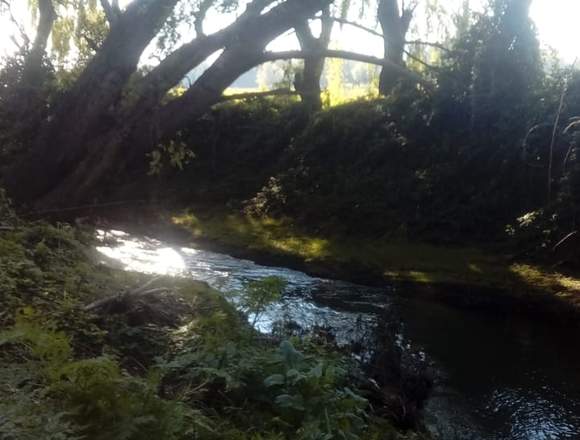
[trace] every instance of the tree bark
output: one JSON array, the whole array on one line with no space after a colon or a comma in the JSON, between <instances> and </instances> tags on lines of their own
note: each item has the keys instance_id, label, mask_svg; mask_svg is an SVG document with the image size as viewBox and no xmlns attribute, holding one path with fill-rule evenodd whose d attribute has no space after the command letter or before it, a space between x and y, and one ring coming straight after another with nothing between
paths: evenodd
<instances>
[{"instance_id":1,"label":"tree bark","mask_svg":"<svg viewBox=\"0 0 580 440\"><path fill-rule=\"evenodd\" d=\"M36 89L42 87L44 78L43 70L43 62L48 40L53 28L54 23L57 17L51 0L39 0L38 5L39 21L37 26L36 35L30 51L26 57L23 68L22 79L22 87Z\"/></svg>"},{"instance_id":2,"label":"tree bark","mask_svg":"<svg viewBox=\"0 0 580 440\"><path fill-rule=\"evenodd\" d=\"M181 128L186 122L200 117L212 106L220 101L223 91L241 75L252 68L264 62L264 50L270 41L327 6L332 0L290 0L272 9L268 12L257 17L252 26L245 26L232 42L228 45L218 59L196 82L183 96L171 102L162 109L159 116L161 138L167 138Z\"/></svg>"},{"instance_id":3,"label":"tree bark","mask_svg":"<svg viewBox=\"0 0 580 440\"><path fill-rule=\"evenodd\" d=\"M301 73L295 79L295 87L301 98L304 108L310 113L322 110L321 88L320 84L325 62L325 57L321 55L304 58L304 67ZM302 50L306 52L315 53L321 53L329 47L333 24L328 7L323 12L321 20L321 33L318 38L314 36L310 27L308 20L301 22L295 28L298 39Z\"/></svg>"},{"instance_id":4,"label":"tree bark","mask_svg":"<svg viewBox=\"0 0 580 440\"><path fill-rule=\"evenodd\" d=\"M57 104L50 120L45 123L31 150L6 176L6 185L14 197L22 201L33 201L57 186L63 177L69 174L75 168L85 155L91 139L104 129L110 130L123 123L112 118L112 110L120 100L124 88L132 74L136 71L139 59L143 51L159 30L178 0L134 0L119 17L116 25L112 27L101 48L82 73L74 85Z\"/></svg>"},{"instance_id":5,"label":"tree bark","mask_svg":"<svg viewBox=\"0 0 580 440\"><path fill-rule=\"evenodd\" d=\"M394 64L404 67L405 65L403 57L405 50L405 46L406 36L408 32L414 11L414 7L405 9L401 12L398 4L398 0L380 0L378 7L378 19L381 26L384 40L384 55L387 60ZM379 90L380 94L385 96L390 94L396 86L401 78L396 70L383 68L380 75L379 84Z\"/></svg>"},{"instance_id":6,"label":"tree bark","mask_svg":"<svg viewBox=\"0 0 580 440\"><path fill-rule=\"evenodd\" d=\"M191 41L184 44L169 55L147 75L136 83L132 90L133 102L128 111L135 116L149 112L156 107L168 91L177 84L192 70L204 61L212 54L238 38L238 34L242 31L245 26L253 26L252 20L258 18L263 9L275 0L253 0L247 7L244 13L233 23L220 31L208 36L204 35L199 35Z\"/></svg>"}]
</instances>

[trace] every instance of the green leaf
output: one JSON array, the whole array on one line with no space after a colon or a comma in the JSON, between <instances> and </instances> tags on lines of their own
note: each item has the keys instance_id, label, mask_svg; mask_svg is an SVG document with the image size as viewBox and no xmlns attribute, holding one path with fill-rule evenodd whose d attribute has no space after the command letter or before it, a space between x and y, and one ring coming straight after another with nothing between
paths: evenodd
<instances>
[{"instance_id":1,"label":"green leaf","mask_svg":"<svg viewBox=\"0 0 580 440\"><path fill-rule=\"evenodd\" d=\"M318 363L316 367L312 368L310 372L310 376L317 378L321 378L323 374L323 365L322 363Z\"/></svg>"},{"instance_id":2,"label":"green leaf","mask_svg":"<svg viewBox=\"0 0 580 440\"><path fill-rule=\"evenodd\" d=\"M304 356L299 352L295 349L291 342L286 340L281 343L280 348L280 353L284 361L285 366L288 368L292 368L298 365L302 361L304 360Z\"/></svg>"},{"instance_id":3,"label":"green leaf","mask_svg":"<svg viewBox=\"0 0 580 440\"><path fill-rule=\"evenodd\" d=\"M282 385L285 383L285 379L283 375L281 374L274 374L264 379L264 384L266 387L270 387L278 385Z\"/></svg>"},{"instance_id":4,"label":"green leaf","mask_svg":"<svg viewBox=\"0 0 580 440\"><path fill-rule=\"evenodd\" d=\"M300 395L295 395L283 394L276 397L275 402L279 407L292 409L300 411L304 411L305 410L303 397Z\"/></svg>"}]
</instances>

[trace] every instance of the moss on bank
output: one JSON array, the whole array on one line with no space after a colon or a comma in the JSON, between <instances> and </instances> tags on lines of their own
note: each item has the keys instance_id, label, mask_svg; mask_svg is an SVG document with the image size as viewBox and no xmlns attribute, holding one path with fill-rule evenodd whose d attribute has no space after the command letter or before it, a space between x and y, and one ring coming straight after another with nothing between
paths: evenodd
<instances>
[{"instance_id":1,"label":"moss on bank","mask_svg":"<svg viewBox=\"0 0 580 440\"><path fill-rule=\"evenodd\" d=\"M173 223L184 227L199 239L204 239L235 249L244 249L259 254L297 258L316 271L321 268L328 268L333 276L348 277L349 271L365 273L372 280L382 279L434 287L441 286L439 293L449 295L453 290L453 297L463 303L508 304L519 309L545 307L546 314L566 310L576 314L580 309L580 277L525 262L514 262L511 257L485 252L474 247L438 246L421 243L396 241L386 238L368 238L308 233L297 226L289 219L258 218L222 210L201 208L186 210L172 217ZM413 292L422 292L422 289L407 289Z\"/></svg>"}]
</instances>

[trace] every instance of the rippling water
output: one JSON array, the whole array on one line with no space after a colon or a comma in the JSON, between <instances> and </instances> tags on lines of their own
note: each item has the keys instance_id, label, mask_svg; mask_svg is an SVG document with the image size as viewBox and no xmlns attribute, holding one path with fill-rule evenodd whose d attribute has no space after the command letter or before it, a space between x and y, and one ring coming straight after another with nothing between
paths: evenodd
<instances>
[{"instance_id":1,"label":"rippling water","mask_svg":"<svg viewBox=\"0 0 580 440\"><path fill-rule=\"evenodd\" d=\"M204 281L223 291L240 290L246 281L278 276L285 279L288 284L282 300L268 309L256 325L263 331L269 331L277 320L292 320L305 329L317 325L332 328L340 342L354 339L373 328L384 308L394 308L404 322L402 338L407 345L424 350L442 372L443 380L436 388L427 408L427 423L443 439L530 440L580 439L580 352L577 333L551 329L532 321L493 317L439 305L405 299L388 287L381 289L362 286L340 281L311 277L303 273L284 268L259 266L253 262L199 249L172 246L153 239L131 236L121 232L109 231L99 233L104 243L97 249L104 255L117 261L127 269L151 273L185 276ZM107 238L115 238L114 244L108 244Z\"/></svg>"}]
</instances>

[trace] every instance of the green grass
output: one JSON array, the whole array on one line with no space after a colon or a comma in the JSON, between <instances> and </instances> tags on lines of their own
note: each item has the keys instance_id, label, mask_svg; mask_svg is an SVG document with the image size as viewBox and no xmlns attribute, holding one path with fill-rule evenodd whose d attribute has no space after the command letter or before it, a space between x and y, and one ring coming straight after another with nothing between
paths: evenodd
<instances>
[{"instance_id":1,"label":"green grass","mask_svg":"<svg viewBox=\"0 0 580 440\"><path fill-rule=\"evenodd\" d=\"M307 262L334 264L339 263L352 263L392 280L429 284L454 284L496 289L498 293L519 297L523 300L532 298L555 299L580 310L580 278L548 268L521 262L514 262L506 256L487 253L474 247L454 247L378 239L306 233L288 219L257 218L216 210L190 210L173 216L173 222L186 228L196 237L204 238L222 244L269 254L297 257ZM465 289L473 295L479 289Z\"/></svg>"}]
</instances>

